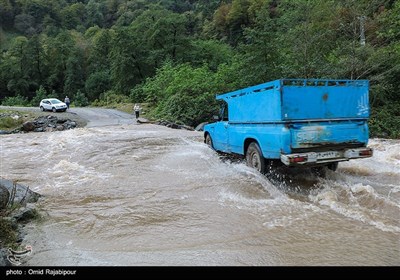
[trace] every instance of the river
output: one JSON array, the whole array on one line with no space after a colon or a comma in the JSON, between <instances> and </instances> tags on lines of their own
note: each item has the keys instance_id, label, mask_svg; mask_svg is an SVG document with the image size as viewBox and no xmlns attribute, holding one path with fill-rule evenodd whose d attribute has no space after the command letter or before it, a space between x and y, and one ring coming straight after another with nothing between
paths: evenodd
<instances>
[{"instance_id":1,"label":"river","mask_svg":"<svg viewBox=\"0 0 400 280\"><path fill-rule=\"evenodd\" d=\"M171 129L161 126L146 124L137 125L128 122L117 125L88 127L59 132L4 135L0 136L0 176L28 186L44 196L38 205L43 216L41 221L28 224L23 244L32 244L33 254L24 260L24 265L31 266L176 266L237 266L370 265L399 266L400 260L400 140L371 139L370 144L375 150L374 158L349 161L340 164L337 172L329 171L324 179L310 174L289 175L280 181L273 181L249 168L242 162L222 158L203 144L201 132Z\"/></svg>"}]
</instances>

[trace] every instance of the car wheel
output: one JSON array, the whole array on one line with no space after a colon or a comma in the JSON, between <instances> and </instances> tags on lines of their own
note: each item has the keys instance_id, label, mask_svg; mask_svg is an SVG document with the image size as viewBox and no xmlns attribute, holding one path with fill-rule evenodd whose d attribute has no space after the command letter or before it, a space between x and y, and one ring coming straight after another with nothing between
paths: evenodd
<instances>
[{"instance_id":1,"label":"car wheel","mask_svg":"<svg viewBox=\"0 0 400 280\"><path fill-rule=\"evenodd\" d=\"M212 139L210 135L208 134L207 134L205 139L205 143L212 149L214 149Z\"/></svg>"},{"instance_id":2,"label":"car wheel","mask_svg":"<svg viewBox=\"0 0 400 280\"><path fill-rule=\"evenodd\" d=\"M246 162L248 166L254 168L258 171L263 174L265 174L266 169L266 165L264 157L262 155L261 150L256 142L252 142L249 146L246 152Z\"/></svg>"},{"instance_id":3,"label":"car wheel","mask_svg":"<svg viewBox=\"0 0 400 280\"><path fill-rule=\"evenodd\" d=\"M56 113L54 112L56 112L56 108L53 107L52 110L52 112Z\"/></svg>"},{"instance_id":4,"label":"car wheel","mask_svg":"<svg viewBox=\"0 0 400 280\"><path fill-rule=\"evenodd\" d=\"M42 106L40 106L40 110L44 112L45 110L46 109Z\"/></svg>"}]
</instances>

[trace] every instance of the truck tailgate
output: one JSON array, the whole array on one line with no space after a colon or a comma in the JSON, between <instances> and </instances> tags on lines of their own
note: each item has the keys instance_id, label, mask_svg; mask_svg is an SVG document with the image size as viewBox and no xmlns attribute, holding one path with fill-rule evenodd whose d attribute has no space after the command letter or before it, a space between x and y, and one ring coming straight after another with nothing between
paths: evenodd
<instances>
[{"instance_id":1,"label":"truck tailgate","mask_svg":"<svg viewBox=\"0 0 400 280\"><path fill-rule=\"evenodd\" d=\"M311 123L298 123L290 125L291 139L291 149L299 149L314 148L312 149L327 147L336 147L339 145L347 145L362 144L366 145L368 140L368 127L366 121L359 120L357 121L325 122Z\"/></svg>"}]
</instances>

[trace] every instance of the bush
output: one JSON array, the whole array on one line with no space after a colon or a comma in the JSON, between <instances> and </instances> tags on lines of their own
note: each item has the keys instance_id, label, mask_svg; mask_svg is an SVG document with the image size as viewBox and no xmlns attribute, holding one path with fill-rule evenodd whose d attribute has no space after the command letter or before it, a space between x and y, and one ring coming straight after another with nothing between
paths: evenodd
<instances>
[{"instance_id":1,"label":"bush","mask_svg":"<svg viewBox=\"0 0 400 280\"><path fill-rule=\"evenodd\" d=\"M79 89L74 98L73 104L76 106L81 107L85 107L89 105L89 103L88 99Z\"/></svg>"},{"instance_id":2,"label":"bush","mask_svg":"<svg viewBox=\"0 0 400 280\"><path fill-rule=\"evenodd\" d=\"M7 97L3 100L2 105L5 106L29 106L29 102L27 98L19 95L12 97Z\"/></svg>"},{"instance_id":3,"label":"bush","mask_svg":"<svg viewBox=\"0 0 400 280\"><path fill-rule=\"evenodd\" d=\"M85 83L85 92L87 93L87 97L92 101L96 99L100 94L110 89L111 85L111 80L109 71L99 71L101 72L96 72L91 74L88 78Z\"/></svg>"},{"instance_id":4,"label":"bush","mask_svg":"<svg viewBox=\"0 0 400 280\"><path fill-rule=\"evenodd\" d=\"M36 91L36 96L32 98L31 103L30 101L31 106L36 107L34 106L39 106L41 100L47 98L47 92L43 86L41 85L39 89L37 90Z\"/></svg>"},{"instance_id":5,"label":"bush","mask_svg":"<svg viewBox=\"0 0 400 280\"><path fill-rule=\"evenodd\" d=\"M92 106L115 107L120 104L125 103L131 103L131 101L129 97L123 94L119 94L115 93L112 89L100 95L100 99L96 99L93 103L92 101Z\"/></svg>"},{"instance_id":6,"label":"bush","mask_svg":"<svg viewBox=\"0 0 400 280\"><path fill-rule=\"evenodd\" d=\"M145 101L146 97L145 93L143 89L143 84L139 84L130 91L130 96L131 102L136 103L141 103Z\"/></svg>"},{"instance_id":7,"label":"bush","mask_svg":"<svg viewBox=\"0 0 400 280\"><path fill-rule=\"evenodd\" d=\"M157 71L157 75L150 79L148 79L142 88L147 100L154 108L150 113L150 117L165 119L171 121L183 123L191 126L195 126L204 121L209 119L218 108L216 105L214 94L208 92L216 92L214 79L215 77L214 73L210 71L206 65L199 68L194 68L188 64L183 64L175 66L168 63Z\"/></svg>"},{"instance_id":8,"label":"bush","mask_svg":"<svg viewBox=\"0 0 400 280\"><path fill-rule=\"evenodd\" d=\"M18 126L22 125L23 121L23 119L24 118L20 117L17 119L13 118L9 116L4 117L0 118L0 130L6 129L5 130L17 128Z\"/></svg>"},{"instance_id":9,"label":"bush","mask_svg":"<svg viewBox=\"0 0 400 280\"><path fill-rule=\"evenodd\" d=\"M1 216L0 217L0 239L1 243L5 244L5 245L9 246L14 243L15 243L17 239L17 235L13 225L11 221Z\"/></svg>"},{"instance_id":10,"label":"bush","mask_svg":"<svg viewBox=\"0 0 400 280\"><path fill-rule=\"evenodd\" d=\"M400 104L393 103L380 107L372 108L371 117L369 123L370 135L371 137L392 138L400 138L400 113L398 108L400 108Z\"/></svg>"}]
</instances>

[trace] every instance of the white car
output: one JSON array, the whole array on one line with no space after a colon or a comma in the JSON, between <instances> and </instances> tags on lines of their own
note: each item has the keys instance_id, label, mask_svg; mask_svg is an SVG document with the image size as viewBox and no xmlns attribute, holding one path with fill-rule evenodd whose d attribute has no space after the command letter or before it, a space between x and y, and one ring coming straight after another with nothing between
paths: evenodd
<instances>
[{"instance_id":1,"label":"white car","mask_svg":"<svg viewBox=\"0 0 400 280\"><path fill-rule=\"evenodd\" d=\"M65 112L67 109L67 105L63 102L58 99L54 98L51 98L47 99L42 99L39 106L42 111L51 111L55 112L60 111Z\"/></svg>"}]
</instances>

